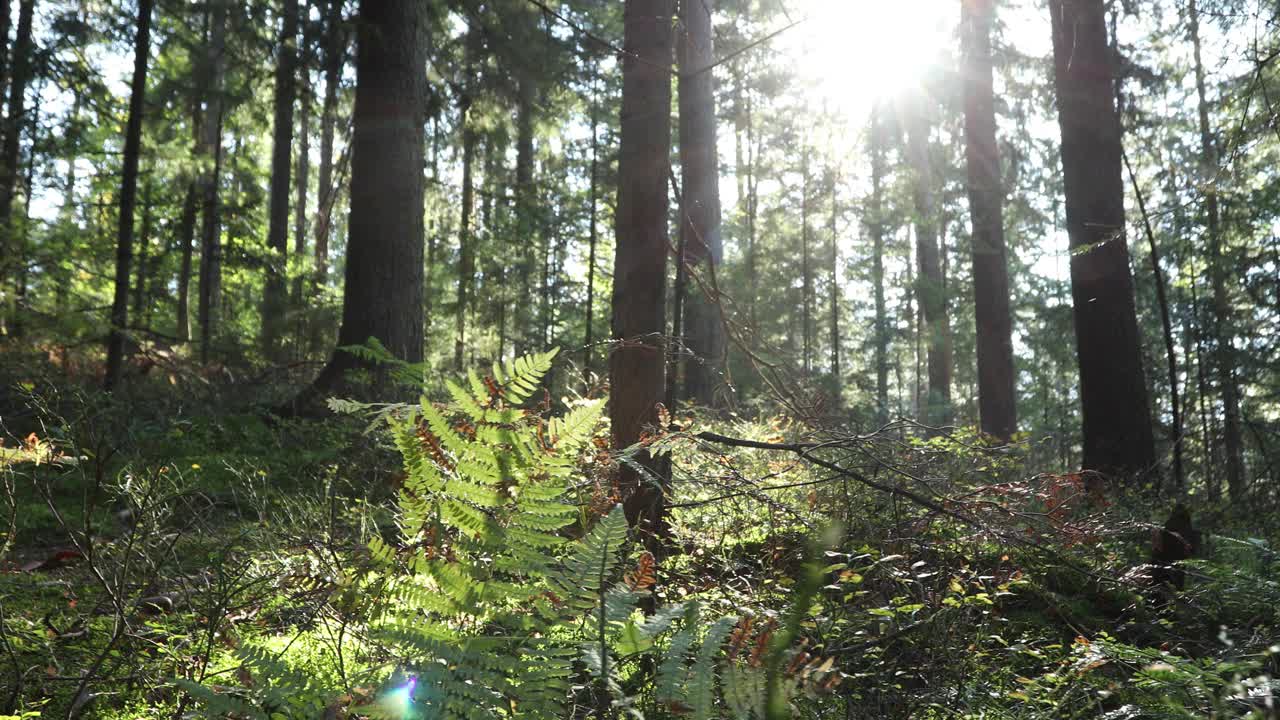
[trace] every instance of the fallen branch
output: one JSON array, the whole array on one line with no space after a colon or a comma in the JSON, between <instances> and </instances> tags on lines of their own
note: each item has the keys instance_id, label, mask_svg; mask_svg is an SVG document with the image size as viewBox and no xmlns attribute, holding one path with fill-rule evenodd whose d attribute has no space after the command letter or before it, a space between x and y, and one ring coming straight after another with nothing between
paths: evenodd
<instances>
[{"instance_id":1,"label":"fallen branch","mask_svg":"<svg viewBox=\"0 0 1280 720\"><path fill-rule=\"evenodd\" d=\"M696 438L704 441L727 446L788 452L794 453L811 463L883 493L903 498L929 510L977 527L986 527L981 521L949 508L942 502L936 501L910 490L876 481L855 470L843 467L814 456L813 451L836 444L834 443L773 443L734 438L707 431L697 433Z\"/></svg>"}]
</instances>

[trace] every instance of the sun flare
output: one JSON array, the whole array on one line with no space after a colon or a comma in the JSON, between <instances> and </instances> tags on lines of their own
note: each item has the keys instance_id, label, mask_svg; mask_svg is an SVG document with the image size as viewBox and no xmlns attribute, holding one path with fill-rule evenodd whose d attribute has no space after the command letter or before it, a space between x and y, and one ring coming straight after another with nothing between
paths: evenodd
<instances>
[{"instance_id":1,"label":"sun flare","mask_svg":"<svg viewBox=\"0 0 1280 720\"><path fill-rule=\"evenodd\" d=\"M787 42L788 50L795 58L803 81L810 86L813 99L839 110L850 119L863 117L875 101L889 97L921 82L929 69L950 51L959 14L958 4L947 0L807 0L798 6L798 17L804 18Z\"/></svg>"}]
</instances>

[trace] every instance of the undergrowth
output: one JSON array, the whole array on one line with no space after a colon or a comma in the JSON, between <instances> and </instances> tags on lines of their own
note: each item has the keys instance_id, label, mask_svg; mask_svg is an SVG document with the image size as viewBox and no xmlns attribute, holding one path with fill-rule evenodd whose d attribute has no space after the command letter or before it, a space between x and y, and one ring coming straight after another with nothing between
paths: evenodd
<instances>
[{"instance_id":1,"label":"undergrowth","mask_svg":"<svg viewBox=\"0 0 1280 720\"><path fill-rule=\"evenodd\" d=\"M343 414L322 420L266 420L246 406L201 414L167 405L171 418L134 412L127 402L36 380L9 388L28 408L6 420L2 507L7 541L0 587L0 717L480 717L1133 718L1273 718L1280 659L1280 593L1274 520L1238 508L1194 506L1205 535L1200 556L1185 563L1185 589L1151 586L1142 573L1151 536L1168 507L1140 490L1093 493L1079 474L1047 472L1031 444L994 449L960 430L939 437L907 422L861 434L789 420L681 413L651 430L645 449L672 454L670 555L656 561L629 537L610 481L616 465L599 399L568 397L550 403L538 386L554 359L547 354L427 387L417 403L333 403ZM764 447L727 446L699 435L703 429Z\"/></svg>"}]
</instances>

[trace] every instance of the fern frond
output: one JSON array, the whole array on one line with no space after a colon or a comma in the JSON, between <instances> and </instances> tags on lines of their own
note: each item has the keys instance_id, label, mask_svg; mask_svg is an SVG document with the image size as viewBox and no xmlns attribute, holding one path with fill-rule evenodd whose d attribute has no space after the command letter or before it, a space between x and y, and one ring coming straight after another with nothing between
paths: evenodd
<instances>
[{"instance_id":1,"label":"fern frond","mask_svg":"<svg viewBox=\"0 0 1280 720\"><path fill-rule=\"evenodd\" d=\"M687 610L687 603L680 603L667 605L657 609L654 613L638 626L641 631L651 638L656 637L670 628L674 621L685 615Z\"/></svg>"},{"instance_id":2,"label":"fern frond","mask_svg":"<svg viewBox=\"0 0 1280 720\"><path fill-rule=\"evenodd\" d=\"M717 662L726 639L737 622L737 618L729 617L722 617L711 626L703 641L689 675L687 697L692 708L694 720L710 720L714 709L717 669Z\"/></svg>"},{"instance_id":3,"label":"fern frond","mask_svg":"<svg viewBox=\"0 0 1280 720\"><path fill-rule=\"evenodd\" d=\"M242 717L251 720L266 720L268 714L228 692L218 692L201 684L185 679L175 679L174 684L188 694L199 703L207 717Z\"/></svg>"},{"instance_id":4,"label":"fern frond","mask_svg":"<svg viewBox=\"0 0 1280 720\"><path fill-rule=\"evenodd\" d=\"M512 404L519 405L532 395L545 375L550 370L558 349L553 349L545 353L519 357L507 363L505 367L503 386L508 399Z\"/></svg>"},{"instance_id":5,"label":"fern frond","mask_svg":"<svg viewBox=\"0 0 1280 720\"><path fill-rule=\"evenodd\" d=\"M484 418L485 410L482 406L486 401L482 395L478 399L458 384L450 380L444 383L455 405L469 417L478 420Z\"/></svg>"},{"instance_id":6,"label":"fern frond","mask_svg":"<svg viewBox=\"0 0 1280 720\"><path fill-rule=\"evenodd\" d=\"M668 702L684 700L682 689L688 654L696 639L700 614L700 604L691 601L685 609L685 616L680 628L671 639L664 658L658 669L655 691L656 697L661 701Z\"/></svg>"},{"instance_id":7,"label":"fern frond","mask_svg":"<svg viewBox=\"0 0 1280 720\"><path fill-rule=\"evenodd\" d=\"M553 418L549 423L549 433L551 441L562 456L576 451L591 438L603 410L605 402L601 399L589 401L575 408L562 418Z\"/></svg>"},{"instance_id":8,"label":"fern frond","mask_svg":"<svg viewBox=\"0 0 1280 720\"><path fill-rule=\"evenodd\" d=\"M626 539L627 527L625 515L619 504L605 518L601 519L588 535L575 543L573 551L562 561L562 570L548 579L551 589L569 605L575 608L594 607L603 588L603 579L611 575L617 564L617 552Z\"/></svg>"}]
</instances>

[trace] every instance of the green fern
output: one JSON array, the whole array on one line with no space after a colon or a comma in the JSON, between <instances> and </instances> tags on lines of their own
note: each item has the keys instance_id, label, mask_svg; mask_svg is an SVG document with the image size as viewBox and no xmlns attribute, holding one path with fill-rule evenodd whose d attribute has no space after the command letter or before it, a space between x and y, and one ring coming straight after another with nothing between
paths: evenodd
<instances>
[{"instance_id":1,"label":"green fern","mask_svg":"<svg viewBox=\"0 0 1280 720\"><path fill-rule=\"evenodd\" d=\"M376 540L370 543L370 555L384 564L400 568L390 607L371 630L418 680L414 701L424 716L454 719L506 716L555 717L564 715L583 635L571 631L597 607L604 586L611 578L628 529L619 509L607 515L583 538L570 544L562 531L577 521L580 509L567 498L578 455L598 425L603 402L588 402L550 423L519 406L534 394L554 358L554 352L514 360L484 379L471 372L465 383L446 382L451 402L441 407L424 398L412 411L391 420L392 434L404 460L405 482L399 499L404 547L397 551Z\"/></svg>"},{"instance_id":2,"label":"green fern","mask_svg":"<svg viewBox=\"0 0 1280 720\"><path fill-rule=\"evenodd\" d=\"M643 695L704 720L732 711L735 717L763 717L771 689L793 690L798 684L770 682L781 655L766 667L726 652L739 618L728 616L705 621L697 601L659 608L645 619L636 609L651 593L642 583L619 581L629 528L620 505L599 519L574 541L566 530L587 515L570 494L580 456L599 426L603 401L581 401L564 416L548 420L521 406L534 396L556 353L549 352L494 366L488 378L470 372L464 382L445 383L450 402L440 405L425 397L414 406L378 406L402 459L405 479L398 497L399 541L370 538L366 571L353 574L355 586L369 588L363 635L379 664L365 675L376 682L394 668L394 677L415 679L400 686L406 708L387 703L387 692L355 703L350 709L356 715L464 720L518 717L539 720L568 717L570 704L607 705L611 712L639 718ZM319 698L313 679L276 661L272 654L247 648L241 658L254 676L264 678L254 699L277 715L292 691ZM247 700L188 683L182 685L214 715L262 716ZM618 667L648 654L658 671L647 686L625 690ZM374 406L346 402L340 408L360 413Z\"/></svg>"},{"instance_id":3,"label":"green fern","mask_svg":"<svg viewBox=\"0 0 1280 720\"><path fill-rule=\"evenodd\" d=\"M424 363L409 363L397 357L377 337L371 337L362 345L343 346L338 349L367 363L376 365L385 370L394 382L408 386L415 386L420 384L428 371L428 366Z\"/></svg>"}]
</instances>

